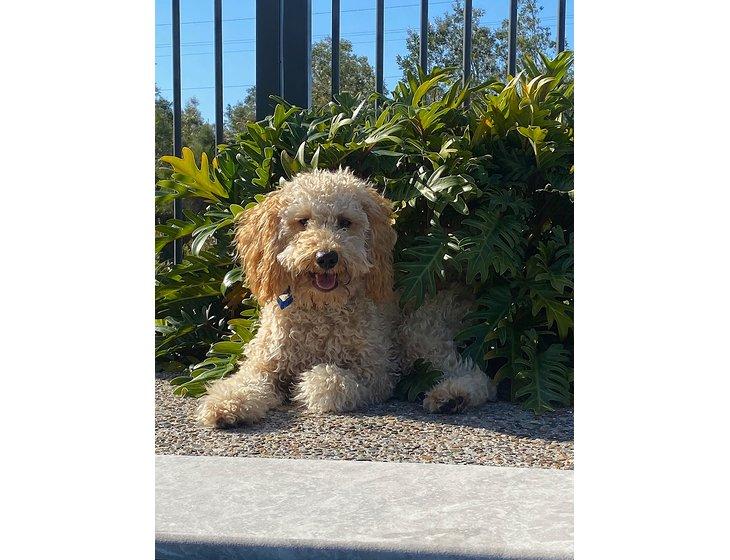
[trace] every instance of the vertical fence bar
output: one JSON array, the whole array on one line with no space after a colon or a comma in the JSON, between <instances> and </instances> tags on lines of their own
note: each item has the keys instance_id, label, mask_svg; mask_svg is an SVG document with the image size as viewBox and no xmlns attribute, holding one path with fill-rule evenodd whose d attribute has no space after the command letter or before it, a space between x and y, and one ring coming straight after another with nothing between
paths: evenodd
<instances>
[{"instance_id":1,"label":"vertical fence bar","mask_svg":"<svg viewBox=\"0 0 730 560\"><path fill-rule=\"evenodd\" d=\"M517 39L517 0L510 0L509 30L508 47L508 74L514 76L516 73L516 61Z\"/></svg>"},{"instance_id":2,"label":"vertical fence bar","mask_svg":"<svg viewBox=\"0 0 730 560\"><path fill-rule=\"evenodd\" d=\"M424 72L428 72L428 0L421 0L420 31L420 54L419 63Z\"/></svg>"},{"instance_id":3,"label":"vertical fence bar","mask_svg":"<svg viewBox=\"0 0 730 560\"><path fill-rule=\"evenodd\" d=\"M270 95L281 95L282 91L281 39L281 21L282 13L281 6L282 0L256 0L256 119L261 120L271 113Z\"/></svg>"},{"instance_id":4,"label":"vertical fence bar","mask_svg":"<svg viewBox=\"0 0 730 560\"><path fill-rule=\"evenodd\" d=\"M384 0L376 0L376 67L375 71L376 81L376 92L382 95L384 88L384 4Z\"/></svg>"},{"instance_id":5,"label":"vertical fence bar","mask_svg":"<svg viewBox=\"0 0 730 560\"><path fill-rule=\"evenodd\" d=\"M339 94L340 88L340 0L332 0L331 29L331 35L332 45L331 50L332 54L331 61L331 89L332 97Z\"/></svg>"},{"instance_id":6,"label":"vertical fence bar","mask_svg":"<svg viewBox=\"0 0 730 560\"><path fill-rule=\"evenodd\" d=\"M283 72L282 97L292 104L305 108L311 106L311 0L285 0L283 4L282 47L282 62Z\"/></svg>"},{"instance_id":7,"label":"vertical fence bar","mask_svg":"<svg viewBox=\"0 0 730 560\"><path fill-rule=\"evenodd\" d=\"M215 128L216 144L221 144L224 142L223 131L223 79L222 60L223 54L222 31L222 0L214 0L214 6L215 52Z\"/></svg>"},{"instance_id":8,"label":"vertical fence bar","mask_svg":"<svg viewBox=\"0 0 730 560\"><path fill-rule=\"evenodd\" d=\"M463 76L464 84L466 84L471 75L472 43L472 0L465 0L464 15L463 46Z\"/></svg>"},{"instance_id":9,"label":"vertical fence bar","mask_svg":"<svg viewBox=\"0 0 730 560\"><path fill-rule=\"evenodd\" d=\"M565 51L565 34L566 12L566 0L559 0L557 10L557 45L558 53Z\"/></svg>"},{"instance_id":10,"label":"vertical fence bar","mask_svg":"<svg viewBox=\"0 0 730 560\"><path fill-rule=\"evenodd\" d=\"M174 155L180 158L182 153L181 90L180 20L180 0L172 0L172 53L173 75L173 147ZM173 264L179 264L182 260L182 239L175 239L173 246ZM173 218L178 219L182 218L182 201L178 198L173 201Z\"/></svg>"}]
</instances>

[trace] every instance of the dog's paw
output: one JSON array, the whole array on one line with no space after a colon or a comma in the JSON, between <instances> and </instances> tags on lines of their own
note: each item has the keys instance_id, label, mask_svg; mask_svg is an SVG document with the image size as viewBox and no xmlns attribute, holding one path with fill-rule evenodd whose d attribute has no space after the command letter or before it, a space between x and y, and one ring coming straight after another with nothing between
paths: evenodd
<instances>
[{"instance_id":1,"label":"dog's paw","mask_svg":"<svg viewBox=\"0 0 730 560\"><path fill-rule=\"evenodd\" d=\"M301 374L301 380L297 385L293 396L293 400L302 404L309 410L320 413L352 411L357 407L358 395L361 388L355 379L337 366L329 364L320 364Z\"/></svg>"},{"instance_id":2,"label":"dog's paw","mask_svg":"<svg viewBox=\"0 0 730 560\"><path fill-rule=\"evenodd\" d=\"M462 396L457 396L441 404L436 412L443 414L456 414L461 412L465 409L467 404L467 400Z\"/></svg>"},{"instance_id":3,"label":"dog's paw","mask_svg":"<svg viewBox=\"0 0 730 560\"><path fill-rule=\"evenodd\" d=\"M238 407L232 406L230 402L216 400L208 396L203 397L197 409L196 416L199 424L208 427L221 429L234 427L243 422L238 416Z\"/></svg>"},{"instance_id":4,"label":"dog's paw","mask_svg":"<svg viewBox=\"0 0 730 560\"><path fill-rule=\"evenodd\" d=\"M496 399L496 386L491 379L481 372L448 378L441 381L427 393L423 401L424 409L432 413L455 414L460 413L469 408L477 407L488 401Z\"/></svg>"},{"instance_id":5,"label":"dog's paw","mask_svg":"<svg viewBox=\"0 0 730 560\"><path fill-rule=\"evenodd\" d=\"M257 405L252 401L241 396L235 397L223 398L215 394L210 394L202 398L198 407L196 416L199 423L204 426L221 429L229 428L258 422L265 416L266 407Z\"/></svg>"},{"instance_id":6,"label":"dog's paw","mask_svg":"<svg viewBox=\"0 0 730 560\"><path fill-rule=\"evenodd\" d=\"M462 412L468 407L468 399L462 395L453 395L449 393L441 391L432 391L428 393L423 401L423 406L425 410L432 413L445 414L457 414Z\"/></svg>"}]
</instances>

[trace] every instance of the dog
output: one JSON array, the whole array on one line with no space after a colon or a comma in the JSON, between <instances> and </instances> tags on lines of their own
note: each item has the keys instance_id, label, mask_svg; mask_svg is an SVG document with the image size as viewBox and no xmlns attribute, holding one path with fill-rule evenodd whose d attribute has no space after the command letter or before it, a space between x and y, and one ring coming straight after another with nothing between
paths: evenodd
<instances>
[{"instance_id":1,"label":"dog","mask_svg":"<svg viewBox=\"0 0 730 560\"><path fill-rule=\"evenodd\" d=\"M347 169L335 171L317 170L298 174L256 205L238 215L234 239L250 291L260 304L260 328L247 346L237 372L210 385L198 408L197 419L205 426L222 428L261 421L269 410L289 399L314 412L348 412L390 399L401 372L419 358L429 361L444 377L426 394L422 404L428 412L455 413L496 398L496 388L490 378L475 364L459 355L453 338L469 308L469 301L453 290L444 290L415 310L400 311L393 285L393 250L396 239L391 202Z\"/></svg>"}]
</instances>

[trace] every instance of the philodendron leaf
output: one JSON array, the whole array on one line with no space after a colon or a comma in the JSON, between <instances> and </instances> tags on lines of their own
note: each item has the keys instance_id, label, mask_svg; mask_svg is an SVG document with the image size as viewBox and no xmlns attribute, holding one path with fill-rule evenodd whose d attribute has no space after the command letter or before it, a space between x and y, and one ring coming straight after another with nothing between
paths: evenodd
<instances>
[{"instance_id":1,"label":"philodendron leaf","mask_svg":"<svg viewBox=\"0 0 730 560\"><path fill-rule=\"evenodd\" d=\"M554 406L566 406L571 403L570 386L571 371L569 367L569 355L561 344L552 344L544 351L538 352L533 344L528 343L524 347L524 356L516 360L517 379L525 384L515 392L515 398L525 398L524 406L538 413L554 410Z\"/></svg>"},{"instance_id":2,"label":"philodendron leaf","mask_svg":"<svg viewBox=\"0 0 730 560\"><path fill-rule=\"evenodd\" d=\"M409 260L403 260L396 263L396 270L400 272L397 282L402 291L401 298L402 303L414 302L416 306L421 305L427 295L434 295L436 291L436 278L445 278L450 238L442 232L437 230L429 236L416 238L416 244L404 250L403 255Z\"/></svg>"},{"instance_id":3,"label":"philodendron leaf","mask_svg":"<svg viewBox=\"0 0 730 560\"><path fill-rule=\"evenodd\" d=\"M189 190L200 197L216 202L220 199L224 199L228 197L228 193L224 186L220 183L214 173L212 173L209 167L207 154L201 153L201 163L200 168L196 165L193 152L185 146L182 150L182 158L171 156L163 156L160 160L171 165L174 171L173 178L185 184Z\"/></svg>"},{"instance_id":4,"label":"philodendron leaf","mask_svg":"<svg viewBox=\"0 0 730 560\"><path fill-rule=\"evenodd\" d=\"M514 297L508 284L493 286L474 303L473 310L464 317L463 322L464 326L454 337L456 342L470 342L462 354L473 360L483 368L486 364L486 357L491 345L496 343L505 344L507 337L507 328L515 306Z\"/></svg>"},{"instance_id":5,"label":"philodendron leaf","mask_svg":"<svg viewBox=\"0 0 730 560\"><path fill-rule=\"evenodd\" d=\"M467 263L466 280L472 283L478 276L483 283L491 278L490 270L499 275L504 275L508 272L513 275L517 275L522 258L522 250L523 240L522 233L525 226L514 215L490 209L478 209L473 218L464 220L464 224L474 229L476 233L464 237L461 242L462 251L457 259Z\"/></svg>"},{"instance_id":6,"label":"philodendron leaf","mask_svg":"<svg viewBox=\"0 0 730 560\"><path fill-rule=\"evenodd\" d=\"M549 284L542 282L533 282L530 286L530 292L533 304L532 309L533 315L537 315L541 310L545 311L548 323L548 326L557 325L558 333L561 340L565 340L573 326L572 309L568 300L553 289Z\"/></svg>"},{"instance_id":7,"label":"philodendron leaf","mask_svg":"<svg viewBox=\"0 0 730 560\"><path fill-rule=\"evenodd\" d=\"M443 372L435 369L428 361L421 359L417 359L404 376L400 380L395 389L394 394L396 399L413 402L423 399L424 394L434 387L443 376Z\"/></svg>"}]
</instances>

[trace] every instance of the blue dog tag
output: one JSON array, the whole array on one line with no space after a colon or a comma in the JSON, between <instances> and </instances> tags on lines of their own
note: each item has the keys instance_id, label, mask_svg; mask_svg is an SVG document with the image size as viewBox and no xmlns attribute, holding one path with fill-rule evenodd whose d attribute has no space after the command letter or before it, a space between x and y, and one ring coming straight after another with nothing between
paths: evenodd
<instances>
[{"instance_id":1,"label":"blue dog tag","mask_svg":"<svg viewBox=\"0 0 730 560\"><path fill-rule=\"evenodd\" d=\"M285 293L277 297L277 302L279 306L282 310L289 306L293 301L293 296L288 288Z\"/></svg>"}]
</instances>

